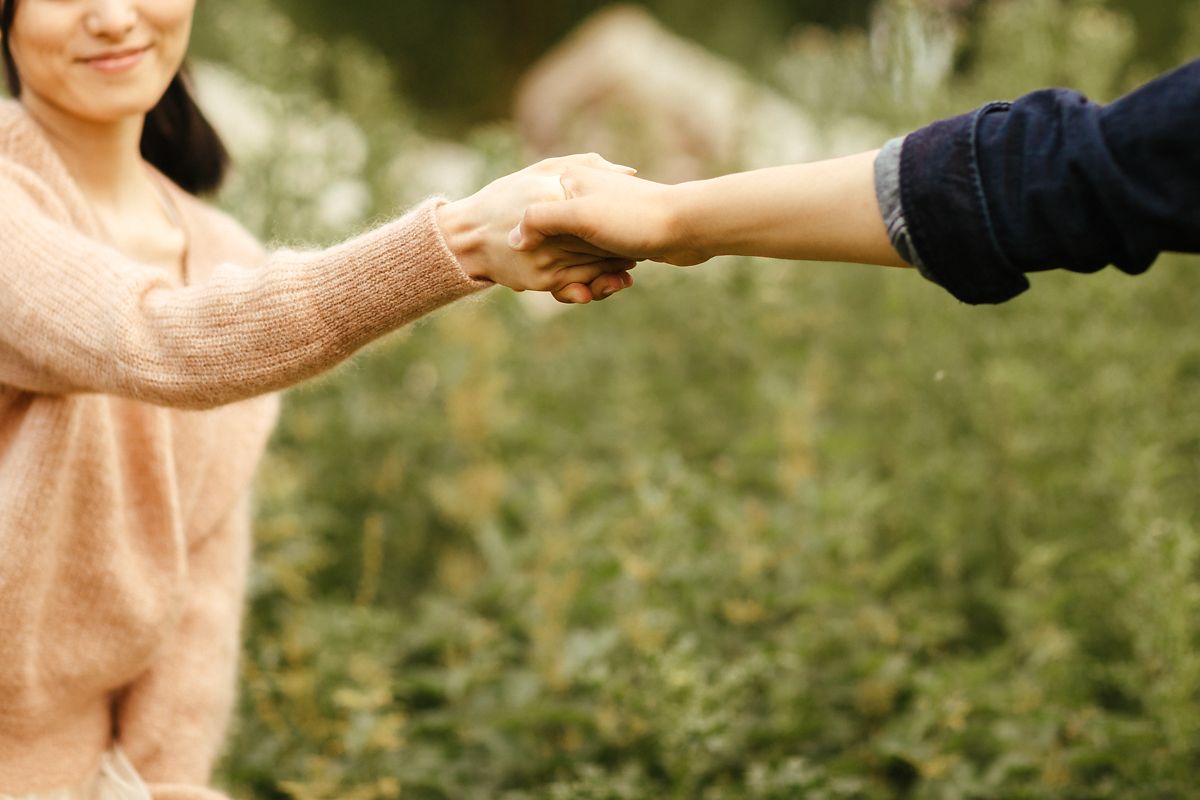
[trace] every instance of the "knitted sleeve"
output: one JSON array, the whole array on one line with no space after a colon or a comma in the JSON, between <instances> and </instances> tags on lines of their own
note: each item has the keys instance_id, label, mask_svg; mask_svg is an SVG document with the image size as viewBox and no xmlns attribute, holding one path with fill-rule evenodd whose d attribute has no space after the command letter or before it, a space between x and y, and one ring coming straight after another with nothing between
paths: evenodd
<instances>
[{"instance_id":1,"label":"knitted sleeve","mask_svg":"<svg viewBox=\"0 0 1200 800\"><path fill-rule=\"evenodd\" d=\"M289 386L331 367L374 338L488 284L467 277L446 245L435 218L436 201L428 201L399 219L335 247L319 252L280 251L267 256L264 264L220 264L201 285L180 286L159 269L137 263L46 215L19 182L0 173L0 352L0 384L42 393L95 392L122 396L166 406L207 409Z\"/></svg>"},{"instance_id":2,"label":"knitted sleeve","mask_svg":"<svg viewBox=\"0 0 1200 800\"><path fill-rule=\"evenodd\" d=\"M156 797L206 797L211 790L205 790L214 762L219 754L234 701L242 610L250 548L250 514L247 502L240 503L217 530L199 540L188 556L187 602L177 626L145 673L123 692L116 708L117 742Z\"/></svg>"}]
</instances>

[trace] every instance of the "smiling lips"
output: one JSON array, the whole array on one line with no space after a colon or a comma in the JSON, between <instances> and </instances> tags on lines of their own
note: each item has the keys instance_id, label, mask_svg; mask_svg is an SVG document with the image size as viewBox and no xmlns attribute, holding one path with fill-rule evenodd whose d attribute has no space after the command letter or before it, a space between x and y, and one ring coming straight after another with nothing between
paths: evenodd
<instances>
[{"instance_id":1,"label":"smiling lips","mask_svg":"<svg viewBox=\"0 0 1200 800\"><path fill-rule=\"evenodd\" d=\"M104 53L94 56L80 59L81 62L103 73L112 74L128 71L140 63L149 50L149 45L138 48L128 48Z\"/></svg>"}]
</instances>

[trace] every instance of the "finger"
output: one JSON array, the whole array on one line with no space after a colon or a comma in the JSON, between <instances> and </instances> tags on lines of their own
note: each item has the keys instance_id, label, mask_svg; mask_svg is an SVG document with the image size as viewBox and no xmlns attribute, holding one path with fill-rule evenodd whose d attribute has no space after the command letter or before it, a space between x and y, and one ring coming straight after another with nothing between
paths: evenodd
<instances>
[{"instance_id":1,"label":"finger","mask_svg":"<svg viewBox=\"0 0 1200 800\"><path fill-rule=\"evenodd\" d=\"M564 287L551 293L559 302L569 304L585 304L590 301L600 301L634 285L633 276L628 272L603 274L588 284L574 283Z\"/></svg>"},{"instance_id":2,"label":"finger","mask_svg":"<svg viewBox=\"0 0 1200 800\"><path fill-rule=\"evenodd\" d=\"M568 304L586 304L595 298L589 286L581 283L573 283L551 292L552 296L561 303Z\"/></svg>"},{"instance_id":3,"label":"finger","mask_svg":"<svg viewBox=\"0 0 1200 800\"><path fill-rule=\"evenodd\" d=\"M601 275L624 272L631 268L631 262L623 259L606 259L587 264L561 268L555 275L555 281L560 287L574 283L580 283L589 284Z\"/></svg>"},{"instance_id":4,"label":"finger","mask_svg":"<svg viewBox=\"0 0 1200 800\"><path fill-rule=\"evenodd\" d=\"M527 216L510 231L508 239L510 247L518 251L528 251L540 246L546 237L537 229L526 222Z\"/></svg>"},{"instance_id":5,"label":"finger","mask_svg":"<svg viewBox=\"0 0 1200 800\"><path fill-rule=\"evenodd\" d=\"M578 216L577 204L573 201L555 201L535 204L527 208L520 224L510 232L509 243L515 250L528 251L538 248L548 237L562 234L570 234L582 239L590 238Z\"/></svg>"},{"instance_id":6,"label":"finger","mask_svg":"<svg viewBox=\"0 0 1200 800\"><path fill-rule=\"evenodd\" d=\"M575 236L544 236L543 243L545 247L560 251L564 253L585 255L593 257L586 260L594 260L598 258L605 258L624 257L623 254L615 253L601 248Z\"/></svg>"},{"instance_id":7,"label":"finger","mask_svg":"<svg viewBox=\"0 0 1200 800\"><path fill-rule=\"evenodd\" d=\"M624 277L629 273L623 272L621 273L612 273L600 276L591 282L587 287L590 291L590 297L597 301L601 301L626 288L626 283Z\"/></svg>"}]
</instances>

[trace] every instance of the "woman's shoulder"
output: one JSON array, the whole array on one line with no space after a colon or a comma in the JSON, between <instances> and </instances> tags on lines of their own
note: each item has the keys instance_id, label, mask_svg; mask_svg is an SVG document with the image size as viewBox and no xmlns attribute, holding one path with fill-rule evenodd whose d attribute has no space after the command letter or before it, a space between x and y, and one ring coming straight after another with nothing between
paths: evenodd
<instances>
[{"instance_id":1,"label":"woman's shoulder","mask_svg":"<svg viewBox=\"0 0 1200 800\"><path fill-rule=\"evenodd\" d=\"M1 98L0 103L0 144L7 144L10 138L11 133L20 129L27 122L27 116L19 102L10 98Z\"/></svg>"},{"instance_id":2,"label":"woman's shoulder","mask_svg":"<svg viewBox=\"0 0 1200 800\"><path fill-rule=\"evenodd\" d=\"M0 99L0 160L10 167L19 166L37 174L52 173L52 168L58 166L56 155L46 141L44 136L20 103L10 99Z\"/></svg>"},{"instance_id":3,"label":"woman's shoulder","mask_svg":"<svg viewBox=\"0 0 1200 800\"><path fill-rule=\"evenodd\" d=\"M16 101L0 99L0 192L7 198L3 201L9 213L19 210L47 215L59 222L78 225L79 212L68 191L69 181L61 164L45 143L34 125Z\"/></svg>"}]
</instances>

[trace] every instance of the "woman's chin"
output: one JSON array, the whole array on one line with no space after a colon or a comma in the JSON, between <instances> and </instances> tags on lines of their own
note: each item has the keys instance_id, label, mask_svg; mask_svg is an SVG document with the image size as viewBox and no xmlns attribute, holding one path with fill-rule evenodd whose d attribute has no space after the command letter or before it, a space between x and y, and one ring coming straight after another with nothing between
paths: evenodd
<instances>
[{"instance_id":1,"label":"woman's chin","mask_svg":"<svg viewBox=\"0 0 1200 800\"><path fill-rule=\"evenodd\" d=\"M110 93L103 98L103 102L92 101L78 103L62 109L75 116L93 124L114 124L135 118L141 118L151 111L162 97L162 91L156 94L143 92L122 96L117 93Z\"/></svg>"}]
</instances>

